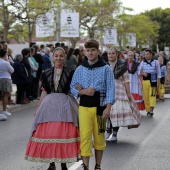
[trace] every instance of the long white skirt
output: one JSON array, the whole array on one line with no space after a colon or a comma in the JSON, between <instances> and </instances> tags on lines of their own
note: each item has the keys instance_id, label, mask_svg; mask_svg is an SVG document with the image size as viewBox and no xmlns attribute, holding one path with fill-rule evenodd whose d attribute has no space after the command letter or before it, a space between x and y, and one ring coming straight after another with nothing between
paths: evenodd
<instances>
[{"instance_id":1,"label":"long white skirt","mask_svg":"<svg viewBox=\"0 0 170 170\"><path fill-rule=\"evenodd\" d=\"M126 101L116 100L115 104L113 105L112 106L111 111L111 115L110 117L112 124L113 127L126 127L131 128L138 127L140 125L141 119L141 115L139 109L138 111L138 107L133 98L132 99L131 101Z\"/></svg>"}]
</instances>

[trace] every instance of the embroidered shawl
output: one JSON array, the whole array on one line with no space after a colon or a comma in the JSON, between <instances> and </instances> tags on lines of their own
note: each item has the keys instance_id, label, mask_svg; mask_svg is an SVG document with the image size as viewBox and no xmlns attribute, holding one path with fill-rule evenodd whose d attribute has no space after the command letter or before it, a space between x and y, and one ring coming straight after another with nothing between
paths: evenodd
<instances>
[{"instance_id":1,"label":"embroidered shawl","mask_svg":"<svg viewBox=\"0 0 170 170\"><path fill-rule=\"evenodd\" d=\"M42 83L42 87L46 90L48 94L53 92L54 93L63 93L68 94L70 90L70 85L74 71L71 70L66 67L63 67L62 73L60 78L57 90L55 90L54 83L54 78L53 80L54 74L54 67L53 67L49 69L48 69L43 72L40 80Z\"/></svg>"},{"instance_id":2,"label":"embroidered shawl","mask_svg":"<svg viewBox=\"0 0 170 170\"><path fill-rule=\"evenodd\" d=\"M124 62L119 59L117 59L117 61L113 71L114 75L114 78L117 79L120 77L128 70L126 65L125 62ZM108 64L110 65L109 62Z\"/></svg>"}]
</instances>

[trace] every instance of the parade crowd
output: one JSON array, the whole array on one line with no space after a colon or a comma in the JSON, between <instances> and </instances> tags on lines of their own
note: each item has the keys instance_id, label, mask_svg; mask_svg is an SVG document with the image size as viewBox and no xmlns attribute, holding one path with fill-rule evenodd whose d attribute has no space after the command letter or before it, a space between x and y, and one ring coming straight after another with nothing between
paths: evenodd
<instances>
[{"instance_id":1,"label":"parade crowd","mask_svg":"<svg viewBox=\"0 0 170 170\"><path fill-rule=\"evenodd\" d=\"M103 153L106 146L106 141L117 141L117 135L120 127L126 127L130 129L139 127L141 123L141 115L140 111L146 110L146 114L151 118L154 114L154 109L156 106L156 98L163 102L164 100L165 86L164 88L165 81L170 81L170 56L166 55L164 51L155 54L151 49L143 49L141 52L134 48L131 49L127 46L125 50L118 50L115 48L110 48L102 53L99 49L99 43L94 39L90 39L84 45L76 49L70 48L63 43L43 45L30 44L29 48L21 49L21 53L13 57L12 51L4 41L0 43L0 88L3 110L0 116L0 120L7 120L7 117L12 115L7 111L7 105L10 99L10 94L12 91L12 83L16 85L17 89L16 96L16 104L26 104L38 98L39 102L32 125L31 133L26 150L25 159L29 161L38 162L49 163L49 170L56 170L55 162L61 163L61 170L67 170L67 163L74 162L82 159L83 163L82 166L84 170L90 170L89 163L93 147L95 151L95 170L102 170L101 165Z\"/></svg>"}]
</instances>

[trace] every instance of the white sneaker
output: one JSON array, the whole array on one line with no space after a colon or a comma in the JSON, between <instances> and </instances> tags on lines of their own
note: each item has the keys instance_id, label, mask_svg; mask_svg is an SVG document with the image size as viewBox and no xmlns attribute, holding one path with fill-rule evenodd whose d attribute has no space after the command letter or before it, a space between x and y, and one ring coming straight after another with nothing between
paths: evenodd
<instances>
[{"instance_id":1,"label":"white sneaker","mask_svg":"<svg viewBox=\"0 0 170 170\"><path fill-rule=\"evenodd\" d=\"M108 140L112 142L116 142L117 140L117 135L112 135L112 137Z\"/></svg>"},{"instance_id":2,"label":"white sneaker","mask_svg":"<svg viewBox=\"0 0 170 170\"><path fill-rule=\"evenodd\" d=\"M106 132L105 137L106 140L110 137L111 133L107 133Z\"/></svg>"},{"instance_id":3,"label":"white sneaker","mask_svg":"<svg viewBox=\"0 0 170 170\"><path fill-rule=\"evenodd\" d=\"M7 120L7 116L3 115L5 114L0 114L0 121L6 121Z\"/></svg>"},{"instance_id":4,"label":"white sneaker","mask_svg":"<svg viewBox=\"0 0 170 170\"><path fill-rule=\"evenodd\" d=\"M12 116L10 115L12 114L7 111L3 111L2 115L3 114L6 116Z\"/></svg>"}]
</instances>

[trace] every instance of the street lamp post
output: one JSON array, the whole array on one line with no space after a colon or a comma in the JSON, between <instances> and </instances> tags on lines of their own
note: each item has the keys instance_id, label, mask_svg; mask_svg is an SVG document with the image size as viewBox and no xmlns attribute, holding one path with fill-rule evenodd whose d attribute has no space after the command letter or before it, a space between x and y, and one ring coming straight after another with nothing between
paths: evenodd
<instances>
[{"instance_id":1,"label":"street lamp post","mask_svg":"<svg viewBox=\"0 0 170 170\"><path fill-rule=\"evenodd\" d=\"M59 42L60 42L60 10L61 12L60 8L60 4L57 10L56 17L56 41Z\"/></svg>"}]
</instances>

